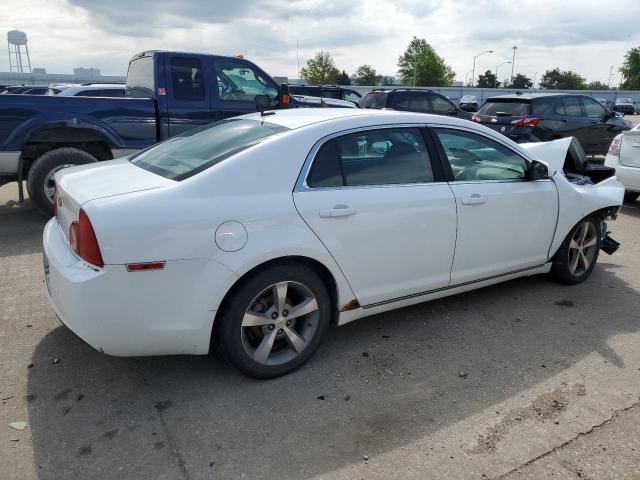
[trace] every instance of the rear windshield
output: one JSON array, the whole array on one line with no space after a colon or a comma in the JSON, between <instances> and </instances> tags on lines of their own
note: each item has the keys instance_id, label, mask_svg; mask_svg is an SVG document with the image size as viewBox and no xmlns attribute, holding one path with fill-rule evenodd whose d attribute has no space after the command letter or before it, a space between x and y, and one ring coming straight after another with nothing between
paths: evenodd
<instances>
[{"instance_id":1,"label":"rear windshield","mask_svg":"<svg viewBox=\"0 0 640 480\"><path fill-rule=\"evenodd\" d=\"M370 92L360 99L360 106L364 108L384 108L386 103L388 92Z\"/></svg>"},{"instance_id":2,"label":"rear windshield","mask_svg":"<svg viewBox=\"0 0 640 480\"><path fill-rule=\"evenodd\" d=\"M504 100L488 99L479 111L479 114L494 116L505 115L513 116L528 115L531 111L531 104L526 101L514 101Z\"/></svg>"},{"instance_id":3,"label":"rear windshield","mask_svg":"<svg viewBox=\"0 0 640 480\"><path fill-rule=\"evenodd\" d=\"M135 156L130 162L136 165L166 178L179 181L194 175L258 143L268 137L287 130L288 128L273 124L256 120L240 119L229 119L220 121L179 134Z\"/></svg>"},{"instance_id":4,"label":"rear windshield","mask_svg":"<svg viewBox=\"0 0 640 480\"><path fill-rule=\"evenodd\" d=\"M152 56L144 56L131 61L128 69L126 85L126 96L134 98L152 98L154 94L154 69Z\"/></svg>"}]
</instances>

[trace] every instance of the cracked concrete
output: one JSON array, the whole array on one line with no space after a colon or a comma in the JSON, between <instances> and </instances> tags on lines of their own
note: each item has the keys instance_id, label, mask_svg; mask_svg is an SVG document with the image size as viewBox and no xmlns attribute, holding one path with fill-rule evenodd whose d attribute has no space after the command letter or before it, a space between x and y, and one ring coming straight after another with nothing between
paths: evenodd
<instances>
[{"instance_id":1,"label":"cracked concrete","mask_svg":"<svg viewBox=\"0 0 640 480\"><path fill-rule=\"evenodd\" d=\"M338 479L543 478L638 478L640 371L640 257L640 202L624 207L620 219L609 226L623 246L613 257L603 255L590 281L574 287L561 286L544 277L529 278L369 318L333 330L314 359L301 370L278 380L261 382L246 379L216 359L207 357L113 358L94 351L59 324L43 295L40 236L44 222L29 205L15 205L16 185L0 187L0 407L0 464L5 479L212 479ZM28 422L23 431L10 428L10 422Z\"/></svg>"}]
</instances>

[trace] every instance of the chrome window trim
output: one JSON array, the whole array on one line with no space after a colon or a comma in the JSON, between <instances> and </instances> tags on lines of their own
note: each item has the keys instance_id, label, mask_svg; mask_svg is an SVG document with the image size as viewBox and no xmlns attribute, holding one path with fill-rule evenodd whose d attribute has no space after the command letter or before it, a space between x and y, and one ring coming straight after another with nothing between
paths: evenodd
<instances>
[{"instance_id":1,"label":"chrome window trim","mask_svg":"<svg viewBox=\"0 0 640 480\"><path fill-rule=\"evenodd\" d=\"M353 189L372 188L406 187L432 185L440 185L447 184L447 182L433 182L401 184L387 184L365 185L318 187L308 187L307 180L312 165L318 151L324 144L333 139L345 135L366 131L387 129L410 128L416 128L421 129L427 127L427 123L420 123L408 123L394 124L372 125L343 130L324 136L316 142L308 153L294 188L294 192ZM427 160L430 160L428 152L427 153Z\"/></svg>"}]
</instances>

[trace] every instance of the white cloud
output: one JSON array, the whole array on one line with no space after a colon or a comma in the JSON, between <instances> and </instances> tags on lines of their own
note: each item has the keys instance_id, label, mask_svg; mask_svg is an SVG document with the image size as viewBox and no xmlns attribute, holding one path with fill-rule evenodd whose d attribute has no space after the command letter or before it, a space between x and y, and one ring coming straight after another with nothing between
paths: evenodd
<instances>
[{"instance_id":1,"label":"white cloud","mask_svg":"<svg viewBox=\"0 0 640 480\"><path fill-rule=\"evenodd\" d=\"M574 70L591 80L607 81L611 65L619 66L626 51L640 42L637 20L640 16L640 2L622 0L615 2L569 0L562 2L547 0L492 1L486 0L352 0L348 1L296 0L278 3L259 0L250 2L182 0L178 3L170 0L23 0L11 4L0 19L0 30L21 29L27 32L34 66L46 67L49 72L70 72L74 66L98 67L106 74L125 74L128 59L135 53L147 49L175 49L227 54L243 53L274 75L296 76L296 40L301 46L301 63L320 49L333 53L339 68L351 73L361 64L368 63L384 74L395 74L398 57L414 35L425 38L454 69L461 80L471 70L474 54L491 48L496 53L478 58L476 74L511 58L513 44L518 46L515 69L530 76L555 67ZM498 78L506 78L510 73L510 65L503 65ZM7 54L0 56L0 69L8 70Z\"/></svg>"}]
</instances>

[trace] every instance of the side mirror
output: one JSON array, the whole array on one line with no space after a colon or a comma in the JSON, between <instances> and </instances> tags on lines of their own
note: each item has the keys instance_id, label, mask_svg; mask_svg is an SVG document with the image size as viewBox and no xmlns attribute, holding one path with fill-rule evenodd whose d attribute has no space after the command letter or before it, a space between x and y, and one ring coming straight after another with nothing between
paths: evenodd
<instances>
[{"instance_id":1,"label":"side mirror","mask_svg":"<svg viewBox=\"0 0 640 480\"><path fill-rule=\"evenodd\" d=\"M530 163L528 174L528 178L532 180L537 180L549 178L549 172L547 166L541 162L535 160Z\"/></svg>"},{"instance_id":2,"label":"side mirror","mask_svg":"<svg viewBox=\"0 0 640 480\"><path fill-rule=\"evenodd\" d=\"M269 95L265 94L260 94L255 96L254 100L256 105L257 111L262 112L269 109L273 108L271 104L271 99Z\"/></svg>"}]
</instances>

